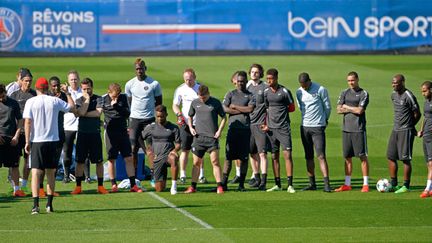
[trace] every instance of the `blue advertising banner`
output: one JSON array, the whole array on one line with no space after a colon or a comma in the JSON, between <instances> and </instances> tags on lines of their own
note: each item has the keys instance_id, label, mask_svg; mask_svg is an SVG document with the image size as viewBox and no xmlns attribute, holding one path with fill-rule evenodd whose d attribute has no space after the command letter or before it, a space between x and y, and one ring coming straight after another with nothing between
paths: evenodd
<instances>
[{"instance_id":1,"label":"blue advertising banner","mask_svg":"<svg viewBox=\"0 0 432 243\"><path fill-rule=\"evenodd\" d=\"M399 0L299 0L295 1L283 0L266 1L262 0L239 0L235 1L219 0L212 1L196 0L152 0L144 1L70 0L66 1L52 0L3 0L0 4L0 52L37 52L69 53L154 51L187 51L192 50L228 51L232 50L255 51L366 51L398 49L432 44L432 1L420 0L405 1Z\"/></svg>"}]
</instances>

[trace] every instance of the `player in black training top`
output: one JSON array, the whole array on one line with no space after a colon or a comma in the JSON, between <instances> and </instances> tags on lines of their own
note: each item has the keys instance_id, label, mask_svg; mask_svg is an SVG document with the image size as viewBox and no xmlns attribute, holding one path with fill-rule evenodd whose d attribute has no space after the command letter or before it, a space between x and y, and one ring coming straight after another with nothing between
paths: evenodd
<instances>
[{"instance_id":1,"label":"player in black training top","mask_svg":"<svg viewBox=\"0 0 432 243\"><path fill-rule=\"evenodd\" d=\"M136 179L134 161L133 163L131 145L127 129L127 121L130 114L130 110L126 94L121 93L121 89L120 85L116 83L109 84L108 93L101 97L97 107L99 109L104 113L104 126L105 130L104 135L104 139L109 162L108 166L108 170L111 183L111 192L117 192L118 190L117 183L115 179L115 161L120 153L124 159L125 162L126 172L130 182L131 188L130 192L142 192L142 189L136 185Z\"/></svg>"},{"instance_id":2,"label":"player in black training top","mask_svg":"<svg viewBox=\"0 0 432 243\"><path fill-rule=\"evenodd\" d=\"M412 169L411 165L413 144L416 133L415 126L420 119L421 115L416 97L405 86L405 77L401 74L396 74L392 80L392 86L394 90L391 97L394 108L394 125L388 144L387 154L389 170L391 179L392 190L396 193L403 193L409 191L411 173ZM398 169L397 160L401 160L404 165L404 183L402 187L398 187L397 174Z\"/></svg>"}]
</instances>

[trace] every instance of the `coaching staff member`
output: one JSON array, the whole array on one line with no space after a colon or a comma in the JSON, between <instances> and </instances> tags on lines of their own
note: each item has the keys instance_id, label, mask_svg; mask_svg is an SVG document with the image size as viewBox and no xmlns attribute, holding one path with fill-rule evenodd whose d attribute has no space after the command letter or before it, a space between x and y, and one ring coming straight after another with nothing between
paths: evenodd
<instances>
[{"instance_id":1,"label":"coaching staff member","mask_svg":"<svg viewBox=\"0 0 432 243\"><path fill-rule=\"evenodd\" d=\"M26 153L30 153L32 173L32 192L34 203L31 214L39 214L39 191L40 177L45 170L48 182L47 189L48 201L45 210L49 213L54 211L52 203L53 199L53 195L55 188L55 173L58 163L56 152L59 140L58 129L58 116L59 112L75 111L73 100L70 93L66 93L68 99L68 103L56 97L47 95L49 86L48 81L44 78L39 78L35 85L37 96L29 99L25 106L23 117L25 120L25 137L26 141L25 148Z\"/></svg>"}]
</instances>

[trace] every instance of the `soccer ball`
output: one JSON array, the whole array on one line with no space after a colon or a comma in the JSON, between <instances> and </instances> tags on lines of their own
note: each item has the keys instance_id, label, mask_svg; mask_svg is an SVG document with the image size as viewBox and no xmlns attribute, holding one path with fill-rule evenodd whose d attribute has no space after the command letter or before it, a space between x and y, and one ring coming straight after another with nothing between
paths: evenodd
<instances>
[{"instance_id":1,"label":"soccer ball","mask_svg":"<svg viewBox=\"0 0 432 243\"><path fill-rule=\"evenodd\" d=\"M380 192L388 192L391 186L391 185L387 179L382 179L378 180L378 181L376 185L376 189Z\"/></svg>"}]
</instances>

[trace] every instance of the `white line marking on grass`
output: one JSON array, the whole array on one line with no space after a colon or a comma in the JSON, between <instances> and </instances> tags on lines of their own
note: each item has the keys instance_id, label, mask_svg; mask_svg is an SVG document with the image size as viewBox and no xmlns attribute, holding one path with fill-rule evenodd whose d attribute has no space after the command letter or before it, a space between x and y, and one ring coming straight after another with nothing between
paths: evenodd
<instances>
[{"instance_id":1,"label":"white line marking on grass","mask_svg":"<svg viewBox=\"0 0 432 243\"><path fill-rule=\"evenodd\" d=\"M323 227L316 226L304 227L240 227L218 228L218 230L279 230L339 230L343 229L372 230L382 230L401 229L424 230L430 230L432 226L421 226L411 225L409 226L365 226L361 227L351 226L347 226L339 227L335 226ZM117 229L36 229L36 231L41 232L79 232L83 233L90 232L138 232L161 231L165 231L169 230L173 231L184 230L192 230L194 231L209 230L205 228L181 228L183 229L175 228L170 229L166 228L157 228L135 229L121 229L115 228ZM6 233L10 232L17 233L21 232L24 233L28 233L35 232L35 229L0 229L0 233Z\"/></svg>"},{"instance_id":2,"label":"white line marking on grass","mask_svg":"<svg viewBox=\"0 0 432 243\"><path fill-rule=\"evenodd\" d=\"M198 218L185 210L182 209L177 207L177 206L163 198L157 195L153 192L149 192L150 196L151 196L169 207L174 209L182 214L196 222L206 229L214 229L211 225Z\"/></svg>"}]
</instances>

